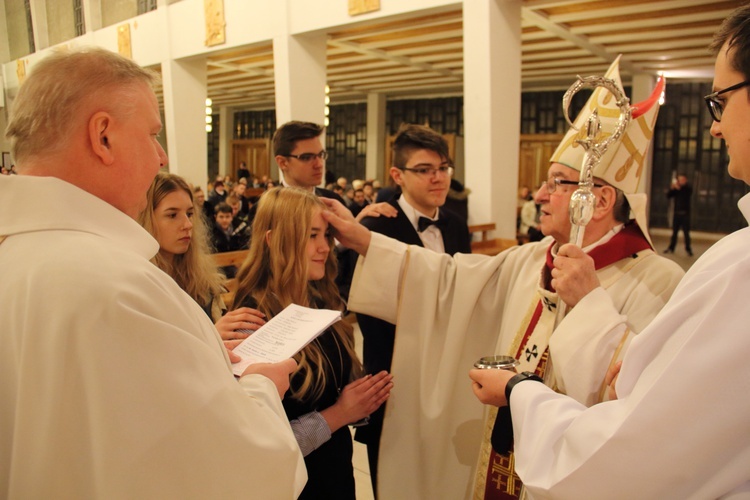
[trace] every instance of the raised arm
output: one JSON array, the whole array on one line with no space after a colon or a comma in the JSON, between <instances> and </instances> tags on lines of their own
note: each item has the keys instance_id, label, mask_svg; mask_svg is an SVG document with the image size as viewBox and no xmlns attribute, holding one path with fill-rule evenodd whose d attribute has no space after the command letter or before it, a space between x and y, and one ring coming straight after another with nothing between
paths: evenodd
<instances>
[{"instance_id":1,"label":"raised arm","mask_svg":"<svg viewBox=\"0 0 750 500\"><path fill-rule=\"evenodd\" d=\"M329 210L323 212L323 217L332 227L335 238L345 246L352 249L361 255L366 255L370 243L371 235L369 229L358 223L349 210L336 200L321 198L322 201L328 206Z\"/></svg>"}]
</instances>

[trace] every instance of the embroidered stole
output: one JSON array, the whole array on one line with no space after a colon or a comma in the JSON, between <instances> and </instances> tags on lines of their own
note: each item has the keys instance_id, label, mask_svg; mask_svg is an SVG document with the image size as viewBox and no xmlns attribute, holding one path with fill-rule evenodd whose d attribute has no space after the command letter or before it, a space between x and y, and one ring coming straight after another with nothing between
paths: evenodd
<instances>
[{"instance_id":1,"label":"embroidered stole","mask_svg":"<svg viewBox=\"0 0 750 500\"><path fill-rule=\"evenodd\" d=\"M540 285L531 305L524 318L508 353L519 360L518 372L530 371L545 379L545 384L556 390L556 384L550 368L549 349L549 340L556 325L558 296L550 284L553 265L552 249L554 243L548 248L545 265L541 273ZM491 406L483 429L484 433L475 481L474 500L517 499L521 492L522 482L515 472L513 450L506 454L497 454L490 444L490 439L498 412L497 407ZM602 269L623 259L629 258L635 260L638 252L651 248L637 225L631 222L607 242L592 249L589 254L594 260L596 270Z\"/></svg>"}]
</instances>

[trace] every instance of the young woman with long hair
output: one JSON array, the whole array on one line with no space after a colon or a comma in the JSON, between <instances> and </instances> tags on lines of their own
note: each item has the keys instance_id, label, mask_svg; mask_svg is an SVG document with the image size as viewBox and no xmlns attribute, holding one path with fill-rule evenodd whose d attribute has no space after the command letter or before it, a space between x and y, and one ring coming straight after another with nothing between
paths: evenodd
<instances>
[{"instance_id":1,"label":"young woman with long hair","mask_svg":"<svg viewBox=\"0 0 750 500\"><path fill-rule=\"evenodd\" d=\"M226 278L217 268L211 255L205 222L200 215L200 208L195 207L192 188L182 177L161 171L155 178L147 193L147 205L139 217L139 222L159 243L160 249L151 261L175 280L179 286L199 304L216 325L223 340L247 338L247 333L237 333L237 329L254 330L266 322L256 310L241 308L226 314L226 308L221 296Z\"/></svg>"},{"instance_id":2,"label":"young woman with long hair","mask_svg":"<svg viewBox=\"0 0 750 500\"><path fill-rule=\"evenodd\" d=\"M342 320L335 323L294 357L299 366L292 375L290 388L283 400L283 404L305 459L308 472L308 482L299 499L355 499L355 491L352 462L352 440L348 426L367 417L387 399L393 384L391 375L386 372L363 376L363 368L354 351L353 327ZM292 303L308 307L344 310L345 306L334 281L337 273L337 265L331 238L322 214L326 206L312 193L293 188L273 188L261 197L253 225L250 253L237 275L238 287L235 297L235 304L258 309L270 319Z\"/></svg>"}]
</instances>

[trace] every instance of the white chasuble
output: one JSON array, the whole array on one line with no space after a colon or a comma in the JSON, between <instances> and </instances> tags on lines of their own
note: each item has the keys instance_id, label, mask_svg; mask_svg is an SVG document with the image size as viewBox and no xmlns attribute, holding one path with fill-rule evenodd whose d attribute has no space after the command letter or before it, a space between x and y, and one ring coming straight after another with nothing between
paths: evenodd
<instances>
[{"instance_id":1,"label":"white chasuble","mask_svg":"<svg viewBox=\"0 0 750 500\"><path fill-rule=\"evenodd\" d=\"M367 256L359 260L350 292L349 309L397 324L392 369L395 384L387 405L380 447L378 490L381 498L470 498L474 490L474 479L485 423L484 406L475 399L467 373L481 356L510 353L528 314L540 291L541 276L552 239L511 248L496 256L457 254L454 258L417 247L412 247L373 232ZM610 277L626 275L610 282L608 289L598 289L580 302L597 316L573 308L557 327L553 329L555 312L547 311L540 316L543 325L524 347L522 370L537 366L546 351L554 359L554 380L581 401L598 392L613 353L622 340L622 329L610 329L635 312L634 332L638 332L664 304L683 274L677 265L648 251L632 259L637 262L625 272L617 263L596 272L603 284ZM562 348L554 346L558 334L563 339Z\"/></svg>"}]
</instances>

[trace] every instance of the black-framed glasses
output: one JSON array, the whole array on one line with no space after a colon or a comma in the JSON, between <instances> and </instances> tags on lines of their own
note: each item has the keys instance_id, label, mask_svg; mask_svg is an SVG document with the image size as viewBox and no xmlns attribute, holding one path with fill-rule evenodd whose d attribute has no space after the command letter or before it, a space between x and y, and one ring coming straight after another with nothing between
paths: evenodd
<instances>
[{"instance_id":1,"label":"black-framed glasses","mask_svg":"<svg viewBox=\"0 0 750 500\"><path fill-rule=\"evenodd\" d=\"M327 151L324 150L318 153L304 153L299 155L295 155L289 154L283 156L294 158L306 163L311 162L314 158L318 158L324 160L326 160L329 156Z\"/></svg>"},{"instance_id":2,"label":"black-framed glasses","mask_svg":"<svg viewBox=\"0 0 750 500\"><path fill-rule=\"evenodd\" d=\"M745 87L750 85L750 79L745 81L707 95L704 98L708 107L711 116L714 121L720 122L723 113L724 101L718 97L725 93Z\"/></svg>"},{"instance_id":3,"label":"black-framed glasses","mask_svg":"<svg viewBox=\"0 0 750 500\"><path fill-rule=\"evenodd\" d=\"M454 169L452 166L443 165L438 167L417 167L413 168L403 167L397 167L404 171L412 172L418 176L426 178L430 178L434 175L438 175L450 177L453 175Z\"/></svg>"},{"instance_id":4,"label":"black-framed glasses","mask_svg":"<svg viewBox=\"0 0 750 500\"><path fill-rule=\"evenodd\" d=\"M562 179L558 178L549 178L548 180L542 183L540 187L546 187L549 194L553 194L556 190L558 185L578 185L580 181L575 181ZM593 187L598 187L596 188L604 187L604 185L598 184L593 184Z\"/></svg>"}]
</instances>

